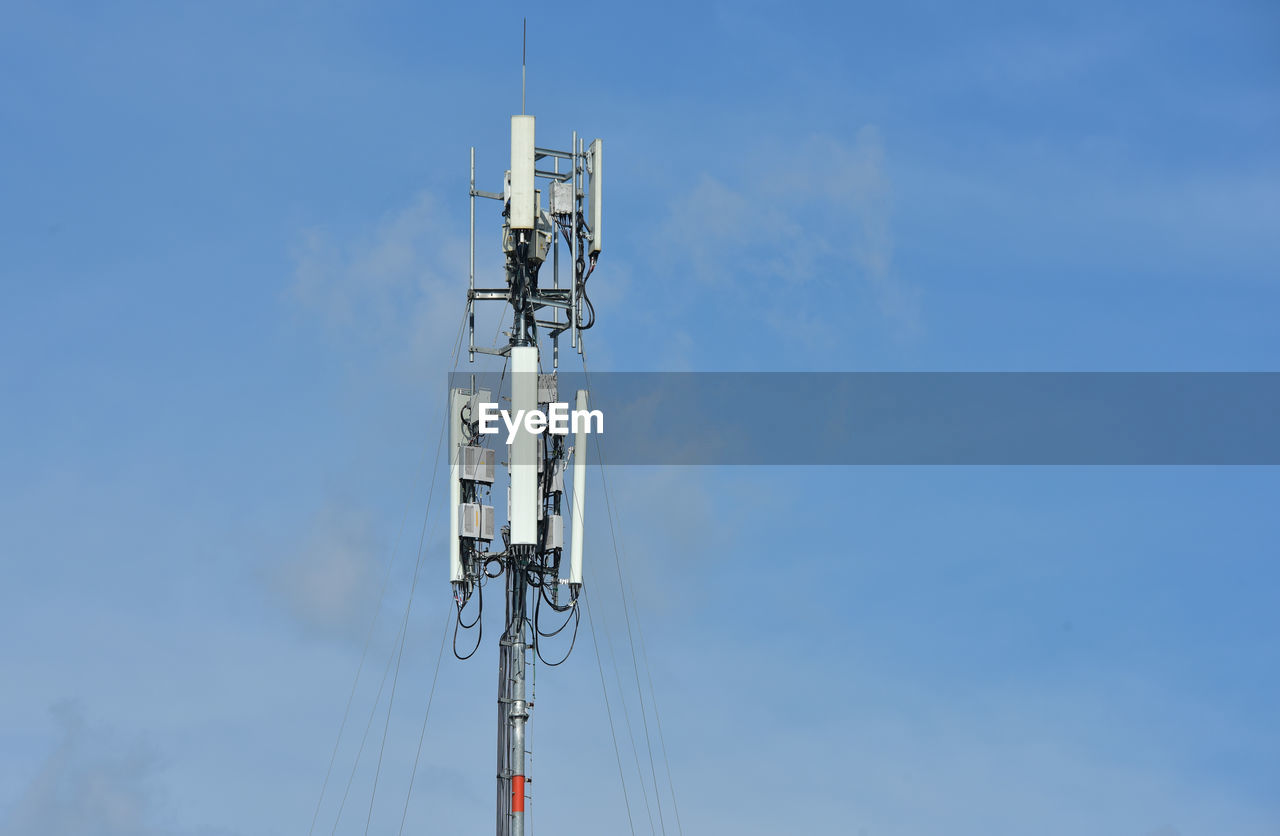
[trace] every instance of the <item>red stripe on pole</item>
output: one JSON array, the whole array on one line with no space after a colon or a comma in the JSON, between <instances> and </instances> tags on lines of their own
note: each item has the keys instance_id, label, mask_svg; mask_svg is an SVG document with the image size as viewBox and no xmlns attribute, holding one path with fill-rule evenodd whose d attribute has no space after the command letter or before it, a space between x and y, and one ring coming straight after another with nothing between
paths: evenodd
<instances>
[{"instance_id":1,"label":"red stripe on pole","mask_svg":"<svg viewBox=\"0 0 1280 836\"><path fill-rule=\"evenodd\" d=\"M525 798L524 794L525 780L525 776L521 775L516 775L512 777L512 812L524 813L524 804Z\"/></svg>"}]
</instances>

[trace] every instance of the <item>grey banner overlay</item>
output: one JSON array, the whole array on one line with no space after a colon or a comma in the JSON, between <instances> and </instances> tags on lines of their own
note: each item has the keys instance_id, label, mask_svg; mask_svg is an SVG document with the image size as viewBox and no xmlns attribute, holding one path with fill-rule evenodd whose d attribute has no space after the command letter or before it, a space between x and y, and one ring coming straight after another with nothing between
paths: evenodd
<instances>
[{"instance_id":1,"label":"grey banner overlay","mask_svg":"<svg viewBox=\"0 0 1280 836\"><path fill-rule=\"evenodd\" d=\"M588 389L592 408L604 411L604 433L589 445L590 461L634 465L845 465L855 464L980 465L1272 465L1280 463L1280 373L591 373L559 373L557 399L573 404L575 389ZM503 393L502 408L509 409L510 374L475 374L477 387ZM471 387L471 374L450 375L450 386ZM506 431L489 441L502 455Z\"/></svg>"}]
</instances>

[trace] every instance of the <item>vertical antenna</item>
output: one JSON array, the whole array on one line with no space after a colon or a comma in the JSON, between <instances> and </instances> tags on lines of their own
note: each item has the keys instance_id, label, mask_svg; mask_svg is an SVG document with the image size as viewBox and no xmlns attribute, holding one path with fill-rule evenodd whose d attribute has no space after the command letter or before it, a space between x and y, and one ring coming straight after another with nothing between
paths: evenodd
<instances>
[{"instance_id":1,"label":"vertical antenna","mask_svg":"<svg viewBox=\"0 0 1280 836\"><path fill-rule=\"evenodd\" d=\"M526 84L527 43L527 17L523 19L522 30L522 115L526 112L525 98Z\"/></svg>"}]
</instances>

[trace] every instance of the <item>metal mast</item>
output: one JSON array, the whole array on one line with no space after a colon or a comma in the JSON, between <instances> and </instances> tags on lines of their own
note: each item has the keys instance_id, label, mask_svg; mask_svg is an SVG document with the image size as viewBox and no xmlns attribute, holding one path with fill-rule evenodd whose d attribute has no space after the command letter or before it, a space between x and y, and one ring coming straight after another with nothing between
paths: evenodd
<instances>
[{"instance_id":1,"label":"metal mast","mask_svg":"<svg viewBox=\"0 0 1280 836\"><path fill-rule=\"evenodd\" d=\"M509 477L508 522L500 530L502 551L490 549L495 538L493 506L485 503L494 480L495 449L486 446L482 416L500 393L476 387L474 374L469 385L450 388L451 499L450 571L460 628L481 627L484 584L502 576L504 589L504 625L499 644L496 831L499 836L524 836L528 789L526 730L533 704L527 689L527 672L539 654L538 637L557 634L539 628L539 616L547 614L576 631L581 584L583 513L585 494L585 420L573 428L576 434L532 431L527 424L517 429L504 450ZM469 358L474 362L476 353L503 356L510 369L510 416L558 404L557 377L560 335L569 331L571 346L582 352L582 335L595 321L585 287L601 250L602 142L597 139L588 146L574 132L568 151L536 147L534 116L522 114L511 117L511 161L502 193L480 191L475 188L475 148L471 152L471 271L468 298ZM477 196L502 202L505 287L475 287L475 201ZM475 304L479 301L500 301L509 304L511 319L508 344L498 349L475 345ZM563 238L570 261L569 287L560 287L559 251ZM552 372L541 373L540 335L545 335L552 347ZM563 513L570 513L572 550L565 549ZM575 409L587 411L587 392L576 392ZM572 494L566 498L566 474L572 457ZM550 260L550 287L544 268ZM478 600L472 617L469 603Z\"/></svg>"}]
</instances>

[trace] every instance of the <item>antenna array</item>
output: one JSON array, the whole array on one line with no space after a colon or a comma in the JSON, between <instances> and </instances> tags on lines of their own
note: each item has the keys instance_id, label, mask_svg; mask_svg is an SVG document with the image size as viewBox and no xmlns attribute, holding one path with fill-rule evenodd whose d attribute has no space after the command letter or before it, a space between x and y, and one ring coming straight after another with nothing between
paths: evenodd
<instances>
[{"instance_id":1,"label":"antenna array","mask_svg":"<svg viewBox=\"0 0 1280 836\"><path fill-rule=\"evenodd\" d=\"M482 628L483 590L488 581L504 578L505 626L500 641L498 718L497 836L523 836L528 795L526 729L533 703L526 695L526 670L534 658L541 658L538 638L554 636L572 621L575 637L579 619L578 600L582 584L583 520L585 500L585 426L579 426L570 446L568 434L534 433L527 424L517 427L507 447L508 523L496 531L490 494L495 483L495 450L485 446L480 424L481 404L491 404L500 393L471 386L449 389L451 527L449 550L458 629ZM561 338L567 331L571 348L582 354L584 333L595 324L595 313L586 289L602 249L603 142L598 138L588 144L573 131L568 151L537 146L534 115L511 116L511 157L501 193L477 190L475 178L475 148L471 149L470 221L471 241L467 318L469 360L480 354L500 355L510 366L510 415L546 410L559 398L557 378ZM505 287L475 287L475 209L477 197L501 202ZM496 349L475 344L475 307L477 302L500 302L510 306L509 344ZM555 630L544 631L539 622L543 612L557 613L565 619ZM564 549L563 505L570 505L571 550ZM542 373L541 343L551 344L551 372ZM562 287L560 264L561 247L567 250L569 270ZM575 411L587 411L587 391L575 392ZM566 497L565 477L572 461L571 495ZM463 616L474 599L476 615Z\"/></svg>"}]
</instances>

